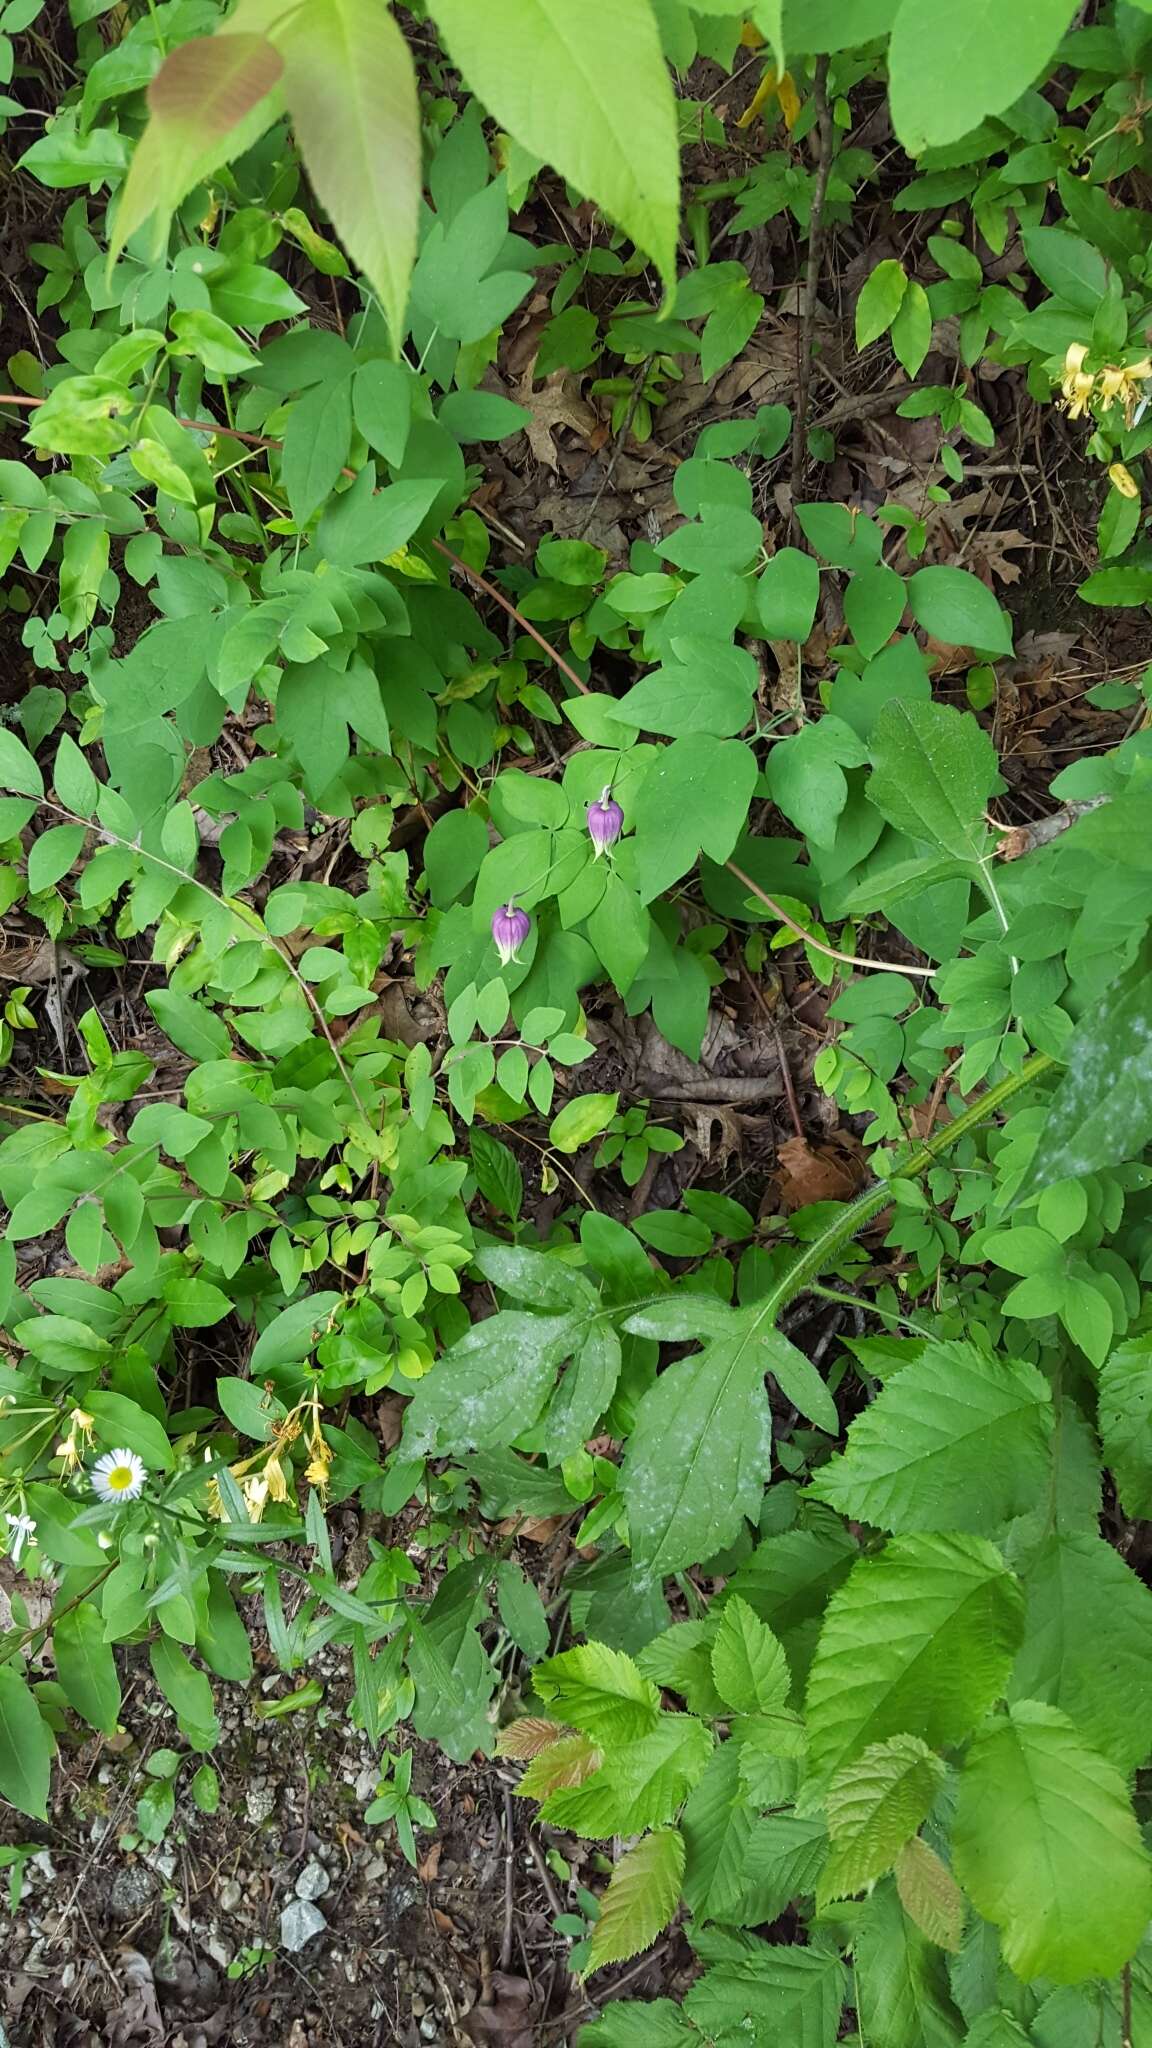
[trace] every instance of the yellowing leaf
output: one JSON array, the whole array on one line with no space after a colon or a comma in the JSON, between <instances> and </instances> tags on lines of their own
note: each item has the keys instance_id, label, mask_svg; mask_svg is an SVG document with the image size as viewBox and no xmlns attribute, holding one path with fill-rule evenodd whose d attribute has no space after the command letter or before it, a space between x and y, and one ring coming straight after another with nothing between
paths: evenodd
<instances>
[{"instance_id":1,"label":"yellowing leaf","mask_svg":"<svg viewBox=\"0 0 1152 2048\"><path fill-rule=\"evenodd\" d=\"M421 176L421 141L415 72L406 41L383 0L311 0L292 14L276 37L285 61L284 89L299 145L312 183L346 249L365 274L380 299L397 349L403 336L410 275L416 252Z\"/></svg>"},{"instance_id":2,"label":"yellowing leaf","mask_svg":"<svg viewBox=\"0 0 1152 2048\"><path fill-rule=\"evenodd\" d=\"M937 1946L954 1953L960 1948L964 1919L963 1898L953 1876L944 1863L921 1837L915 1836L905 1844L896 1861L895 1874L898 1893L905 1910L927 1938Z\"/></svg>"},{"instance_id":3,"label":"yellowing leaf","mask_svg":"<svg viewBox=\"0 0 1152 2048\"><path fill-rule=\"evenodd\" d=\"M631 1957L648 1947L671 1919L678 1904L685 1860L685 1843L678 1829L670 1828L651 1833L622 1858L602 1899L600 1917L593 1930L589 1950L588 1973Z\"/></svg>"}]
</instances>

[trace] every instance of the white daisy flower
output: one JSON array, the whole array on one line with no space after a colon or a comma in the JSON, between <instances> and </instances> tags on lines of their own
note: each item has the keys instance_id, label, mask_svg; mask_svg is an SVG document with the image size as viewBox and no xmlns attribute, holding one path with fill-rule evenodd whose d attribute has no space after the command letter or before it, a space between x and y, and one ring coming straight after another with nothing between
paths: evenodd
<instances>
[{"instance_id":1,"label":"white daisy flower","mask_svg":"<svg viewBox=\"0 0 1152 2048\"><path fill-rule=\"evenodd\" d=\"M103 1502L117 1504L136 1499L142 1491L146 1480L146 1468L140 1457L129 1449L118 1449L103 1455L98 1459L90 1475L92 1489Z\"/></svg>"},{"instance_id":2,"label":"white daisy flower","mask_svg":"<svg viewBox=\"0 0 1152 2048\"><path fill-rule=\"evenodd\" d=\"M25 1513L14 1515L8 1512L5 1519L11 1532L8 1544L8 1553L13 1564L18 1564L25 1544L36 1535L36 1522Z\"/></svg>"}]
</instances>

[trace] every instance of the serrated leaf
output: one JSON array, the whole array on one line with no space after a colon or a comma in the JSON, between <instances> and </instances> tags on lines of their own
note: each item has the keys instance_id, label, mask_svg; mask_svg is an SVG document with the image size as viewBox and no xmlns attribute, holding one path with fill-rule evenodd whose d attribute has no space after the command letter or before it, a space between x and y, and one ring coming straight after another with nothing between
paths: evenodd
<instances>
[{"instance_id":1,"label":"serrated leaf","mask_svg":"<svg viewBox=\"0 0 1152 2048\"><path fill-rule=\"evenodd\" d=\"M905 1911L927 1939L937 1946L954 1953L959 1950L964 1925L964 1902L958 1886L947 1867L926 1842L918 1834L904 1845L896 1859L895 1878L898 1894Z\"/></svg>"},{"instance_id":2,"label":"serrated leaf","mask_svg":"<svg viewBox=\"0 0 1152 2048\"><path fill-rule=\"evenodd\" d=\"M712 1648L712 1671L717 1688L729 1707L739 1714L772 1714L786 1709L792 1679L782 1647L772 1631L740 1597L734 1595L725 1604Z\"/></svg>"},{"instance_id":3,"label":"serrated leaf","mask_svg":"<svg viewBox=\"0 0 1152 2048\"><path fill-rule=\"evenodd\" d=\"M627 1960L649 1946L671 1919L678 1905L685 1858L685 1843L678 1829L666 1828L648 1835L621 1859L601 1900L600 1915L593 1928L589 1947L587 1971L588 1975L612 1962Z\"/></svg>"},{"instance_id":4,"label":"serrated leaf","mask_svg":"<svg viewBox=\"0 0 1152 2048\"><path fill-rule=\"evenodd\" d=\"M1036 1700L1059 1708L1068 1715L1086 1740L1126 1773L1143 1762L1152 1748L1152 1594L1112 1547L1094 1532L1046 1534L1020 1571L1025 1598L1024 1639L1013 1671L1010 1698Z\"/></svg>"},{"instance_id":5,"label":"serrated leaf","mask_svg":"<svg viewBox=\"0 0 1152 2048\"><path fill-rule=\"evenodd\" d=\"M404 333L409 280L416 253L421 183L421 134L415 70L407 42L384 0L309 0L308 6L292 11L276 38L284 60L284 90L307 173L344 246L377 292L397 350Z\"/></svg>"},{"instance_id":6,"label":"serrated leaf","mask_svg":"<svg viewBox=\"0 0 1152 2048\"><path fill-rule=\"evenodd\" d=\"M783 1946L757 1942L727 1953L687 1993L683 2008L705 2031L707 2040L772 2044L772 2048L835 2048L845 1989L844 1969L837 1958L826 1951L795 1945Z\"/></svg>"},{"instance_id":7,"label":"serrated leaf","mask_svg":"<svg viewBox=\"0 0 1152 2048\"><path fill-rule=\"evenodd\" d=\"M987 1724L973 1742L961 1776L953 1835L955 1872L980 1913L1000 1928L1005 1960L1024 1981L1043 1975L1062 1985L1116 1974L1136 1951L1152 1909L1152 1871L1120 1772L1088 1747L1063 1712L1032 1702L1021 1702Z\"/></svg>"},{"instance_id":8,"label":"serrated leaf","mask_svg":"<svg viewBox=\"0 0 1152 2048\"><path fill-rule=\"evenodd\" d=\"M556 1791L541 1808L541 1816L548 1824L599 1839L635 1833L671 1820L707 1767L714 1746L711 1731L688 1715L661 1714L654 1728L636 1741L614 1743L601 1768L576 1789Z\"/></svg>"},{"instance_id":9,"label":"serrated leaf","mask_svg":"<svg viewBox=\"0 0 1152 2048\"><path fill-rule=\"evenodd\" d=\"M631 1657L600 1642L589 1642L574 1647L538 1665L533 1673L533 1686L540 1699L554 1708L557 1716L603 1743L633 1741L655 1729L659 1715L659 1691L653 1682L642 1675Z\"/></svg>"},{"instance_id":10,"label":"serrated leaf","mask_svg":"<svg viewBox=\"0 0 1152 2048\"><path fill-rule=\"evenodd\" d=\"M531 1759L516 1789L518 1795L544 1801L556 1790L578 1787L599 1770L602 1760L601 1753L589 1736L580 1733L562 1736Z\"/></svg>"},{"instance_id":11,"label":"serrated leaf","mask_svg":"<svg viewBox=\"0 0 1152 2048\"><path fill-rule=\"evenodd\" d=\"M1062 1057L1065 1070L1049 1106L1039 1141L1018 1198L1055 1180L1077 1177L1137 1156L1152 1135L1152 975L1144 974L1104 996L1083 1014Z\"/></svg>"},{"instance_id":12,"label":"serrated leaf","mask_svg":"<svg viewBox=\"0 0 1152 2048\"><path fill-rule=\"evenodd\" d=\"M1052 1421L1050 1389L1041 1372L1022 1359L987 1355L965 1342L934 1343L884 1385L875 1401L850 1425L845 1452L821 1468L810 1492L845 1515L897 1533L962 1530L985 1535L1032 1506L1048 1475Z\"/></svg>"},{"instance_id":13,"label":"serrated leaf","mask_svg":"<svg viewBox=\"0 0 1152 2048\"><path fill-rule=\"evenodd\" d=\"M926 1535L893 1540L879 1556L861 1560L829 1602L809 1679L807 1705L810 1760L814 1777L829 1777L873 1744L900 1732L914 1734L935 1750L962 1742L1004 1689L1022 1633L1023 1603L1019 1586L993 1545L973 1537Z\"/></svg>"},{"instance_id":14,"label":"serrated leaf","mask_svg":"<svg viewBox=\"0 0 1152 2048\"><path fill-rule=\"evenodd\" d=\"M539 1755L565 1737L562 1724L536 1716L524 1716L502 1728L496 1740L495 1753L500 1756L527 1761Z\"/></svg>"},{"instance_id":15,"label":"serrated leaf","mask_svg":"<svg viewBox=\"0 0 1152 2048\"><path fill-rule=\"evenodd\" d=\"M747 1886L746 1858L755 1820L740 1772L740 1745L730 1739L715 1750L704 1774L687 1799L680 1821L687 1852L684 1888L686 1901L696 1919L727 1919L736 1913Z\"/></svg>"},{"instance_id":16,"label":"serrated leaf","mask_svg":"<svg viewBox=\"0 0 1152 2048\"><path fill-rule=\"evenodd\" d=\"M883 1882L872 1895L861 1918L854 1948L859 2026L870 2048L959 2048L966 2034L961 2017L952 1999L944 1953L928 1941L904 1911L892 1880Z\"/></svg>"},{"instance_id":17,"label":"serrated leaf","mask_svg":"<svg viewBox=\"0 0 1152 2048\"><path fill-rule=\"evenodd\" d=\"M1105 1462L1113 1471L1124 1512L1131 1517L1152 1518L1152 1337L1137 1337L1118 1347L1101 1369L1099 1385L1099 1421Z\"/></svg>"},{"instance_id":18,"label":"serrated leaf","mask_svg":"<svg viewBox=\"0 0 1152 2048\"><path fill-rule=\"evenodd\" d=\"M733 1317L729 1332L712 1339L702 1351L669 1365L640 1399L622 1470L621 1489L628 1512L631 1545L637 1574L646 1581L711 1556L734 1538L743 1517L754 1513L771 1463L771 1417L764 1385L764 1373L770 1361L752 1331L752 1318Z\"/></svg>"},{"instance_id":19,"label":"serrated leaf","mask_svg":"<svg viewBox=\"0 0 1152 2048\"><path fill-rule=\"evenodd\" d=\"M917 1737L903 1734L869 1746L855 1761L837 1773L827 1793L826 1807L832 1850L819 1886L823 1902L851 1896L887 1873L900 1849L926 1818L946 1773L942 1760Z\"/></svg>"},{"instance_id":20,"label":"serrated leaf","mask_svg":"<svg viewBox=\"0 0 1152 2048\"><path fill-rule=\"evenodd\" d=\"M581 193L595 201L654 262L668 284L675 278L679 174L675 102L654 16L646 0L619 0L608 17L596 0L492 0L481 10L470 0L438 0L431 10L451 57L483 104L525 150L549 163Z\"/></svg>"}]
</instances>

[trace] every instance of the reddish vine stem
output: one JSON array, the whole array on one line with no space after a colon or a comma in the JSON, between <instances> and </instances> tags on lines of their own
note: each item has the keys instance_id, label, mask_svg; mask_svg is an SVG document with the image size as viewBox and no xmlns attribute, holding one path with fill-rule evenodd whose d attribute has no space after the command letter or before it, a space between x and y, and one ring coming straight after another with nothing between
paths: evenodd
<instances>
[{"instance_id":1,"label":"reddish vine stem","mask_svg":"<svg viewBox=\"0 0 1152 2048\"><path fill-rule=\"evenodd\" d=\"M807 932L779 904L730 859L723 865L797 937L827 958L867 971L886 971L931 980L936 970L866 958L843 952ZM500 607L535 642L580 694L590 694L589 686L556 647L525 618L515 605L492 583L438 538L431 544L473 584ZM262 448L277 449L283 444L275 438L232 429L213 421L181 419L177 423L190 430L233 438ZM44 399L0 393L0 405L13 404L32 409L44 403ZM354 475L349 469L342 473Z\"/></svg>"}]
</instances>

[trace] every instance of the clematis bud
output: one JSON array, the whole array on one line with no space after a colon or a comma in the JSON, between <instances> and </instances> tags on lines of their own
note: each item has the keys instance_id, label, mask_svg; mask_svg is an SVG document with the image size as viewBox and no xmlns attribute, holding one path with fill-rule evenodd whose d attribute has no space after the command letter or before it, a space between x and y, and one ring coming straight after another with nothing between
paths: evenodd
<instances>
[{"instance_id":1,"label":"clematis bud","mask_svg":"<svg viewBox=\"0 0 1152 2048\"><path fill-rule=\"evenodd\" d=\"M624 817L621 807L611 796L610 787L605 787L599 800L590 804L587 809L587 824L595 849L595 858L616 843L623 829Z\"/></svg>"},{"instance_id":2,"label":"clematis bud","mask_svg":"<svg viewBox=\"0 0 1152 2048\"><path fill-rule=\"evenodd\" d=\"M491 926L492 934L502 967L517 960L519 947L527 938L531 929L531 921L527 913L510 902L494 913Z\"/></svg>"}]
</instances>

